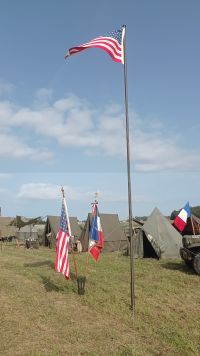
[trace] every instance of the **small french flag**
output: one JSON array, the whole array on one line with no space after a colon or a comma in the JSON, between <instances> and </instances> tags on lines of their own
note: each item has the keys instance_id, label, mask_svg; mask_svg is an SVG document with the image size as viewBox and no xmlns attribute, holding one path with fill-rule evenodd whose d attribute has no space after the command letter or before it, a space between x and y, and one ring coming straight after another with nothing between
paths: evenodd
<instances>
[{"instance_id":1,"label":"small french flag","mask_svg":"<svg viewBox=\"0 0 200 356\"><path fill-rule=\"evenodd\" d=\"M96 262L98 260L102 247L103 249L104 241L102 229L99 212L98 209L97 204L98 204L96 200L93 204L92 211L92 222L90 231L89 246L88 252L89 252Z\"/></svg>"},{"instance_id":2,"label":"small french flag","mask_svg":"<svg viewBox=\"0 0 200 356\"><path fill-rule=\"evenodd\" d=\"M174 224L178 229L178 230L182 232L184 229L187 223L187 219L191 216L190 205L189 207L189 202L187 202L185 206L182 209L179 214L175 217L173 225Z\"/></svg>"}]
</instances>

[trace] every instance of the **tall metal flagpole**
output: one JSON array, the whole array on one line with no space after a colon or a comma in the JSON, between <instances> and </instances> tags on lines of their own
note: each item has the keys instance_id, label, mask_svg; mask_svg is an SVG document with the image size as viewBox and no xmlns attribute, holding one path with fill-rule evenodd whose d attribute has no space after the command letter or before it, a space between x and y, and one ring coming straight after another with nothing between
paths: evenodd
<instances>
[{"instance_id":1,"label":"tall metal flagpole","mask_svg":"<svg viewBox=\"0 0 200 356\"><path fill-rule=\"evenodd\" d=\"M130 159L130 150L129 129L128 104L128 94L127 73L127 68L126 47L126 25L123 25L122 28L123 52L124 50L124 77L125 99L125 109L126 131L126 135L127 157L127 166L128 188L128 195L129 217L129 222L130 244L130 273L131 279L130 283L131 299L131 308L134 313L135 307L135 303L134 282L134 244L133 237L134 239L132 224L132 203L131 184L131 180Z\"/></svg>"}]
</instances>

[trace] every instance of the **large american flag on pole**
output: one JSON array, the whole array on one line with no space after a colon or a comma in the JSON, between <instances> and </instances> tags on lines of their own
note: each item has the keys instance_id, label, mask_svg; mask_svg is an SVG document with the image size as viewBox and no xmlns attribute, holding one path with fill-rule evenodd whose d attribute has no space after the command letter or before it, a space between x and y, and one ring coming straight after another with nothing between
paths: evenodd
<instances>
[{"instance_id":1,"label":"large american flag on pole","mask_svg":"<svg viewBox=\"0 0 200 356\"><path fill-rule=\"evenodd\" d=\"M71 232L70 228L68 215L67 210L66 201L63 197L62 204L60 223L59 230L57 234L56 254L55 269L56 271L61 273L68 279L70 274L69 271L69 258L68 254L69 250L69 240L71 236Z\"/></svg>"},{"instance_id":2,"label":"large american flag on pole","mask_svg":"<svg viewBox=\"0 0 200 356\"><path fill-rule=\"evenodd\" d=\"M88 42L81 45L70 48L65 56L65 59L72 55L73 55L82 51L93 47L102 49L108 53L114 61L119 62L124 64L124 45L125 31L125 27L122 27L122 29L116 30L99 37L93 39Z\"/></svg>"}]
</instances>

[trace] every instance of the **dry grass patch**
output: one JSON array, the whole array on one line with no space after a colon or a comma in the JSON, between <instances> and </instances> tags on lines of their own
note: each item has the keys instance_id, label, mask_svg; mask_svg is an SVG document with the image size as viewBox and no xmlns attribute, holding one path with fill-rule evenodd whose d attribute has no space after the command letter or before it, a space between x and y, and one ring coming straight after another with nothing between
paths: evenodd
<instances>
[{"instance_id":1,"label":"dry grass patch","mask_svg":"<svg viewBox=\"0 0 200 356\"><path fill-rule=\"evenodd\" d=\"M136 311L134 321L129 309L130 299L130 292L129 259L116 253L101 255L100 262L96 265L91 259L86 275L86 292L84 296L78 296L76 282L74 278L73 263L70 255L70 262L72 273L72 279L67 282L62 275L55 273L53 268L54 264L55 254L53 250L42 248L34 250L5 246L1 253L0 265L1 271L0 287L1 317L0 354L7 356L16 355L116 355L200 355L199 321L200 279L179 261L136 260L135 268ZM77 255L77 264L81 275L85 273L85 254Z\"/></svg>"}]
</instances>

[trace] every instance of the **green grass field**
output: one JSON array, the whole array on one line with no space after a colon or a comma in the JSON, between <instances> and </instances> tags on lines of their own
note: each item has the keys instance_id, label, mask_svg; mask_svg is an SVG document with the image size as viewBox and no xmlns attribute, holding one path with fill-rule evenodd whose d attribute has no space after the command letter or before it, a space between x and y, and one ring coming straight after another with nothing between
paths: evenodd
<instances>
[{"instance_id":1,"label":"green grass field","mask_svg":"<svg viewBox=\"0 0 200 356\"><path fill-rule=\"evenodd\" d=\"M151 259L135 260L135 281L136 307L134 319L129 308L130 304L130 285L129 258L117 253L109 254L101 254L99 263L95 263L90 259L87 271L85 271L86 254L76 255L79 273L87 277L84 296L78 296L72 258L70 254L71 279L67 282L62 275L54 272L55 251L45 248L27 250L22 247L3 245L0 254L0 266L1 270L0 287L0 320L1 324L0 333L0 355L99 355L182 355L200 355L200 277L196 275L180 261L159 261Z\"/></svg>"}]
</instances>

